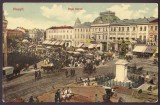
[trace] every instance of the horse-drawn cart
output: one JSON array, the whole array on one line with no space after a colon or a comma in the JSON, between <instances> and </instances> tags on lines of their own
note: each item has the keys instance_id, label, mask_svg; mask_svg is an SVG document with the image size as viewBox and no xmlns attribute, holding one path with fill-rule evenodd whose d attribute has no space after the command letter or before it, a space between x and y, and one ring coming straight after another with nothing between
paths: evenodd
<instances>
[{"instance_id":1,"label":"horse-drawn cart","mask_svg":"<svg viewBox=\"0 0 160 105\"><path fill-rule=\"evenodd\" d=\"M42 64L41 69L43 69L43 71L48 73L49 72L53 72L54 68L54 65L48 64L47 65L43 65Z\"/></svg>"},{"instance_id":2,"label":"horse-drawn cart","mask_svg":"<svg viewBox=\"0 0 160 105\"><path fill-rule=\"evenodd\" d=\"M143 67L142 66L138 66L134 63L135 64L129 64L128 67L128 71L131 73L139 74L142 73Z\"/></svg>"}]
</instances>

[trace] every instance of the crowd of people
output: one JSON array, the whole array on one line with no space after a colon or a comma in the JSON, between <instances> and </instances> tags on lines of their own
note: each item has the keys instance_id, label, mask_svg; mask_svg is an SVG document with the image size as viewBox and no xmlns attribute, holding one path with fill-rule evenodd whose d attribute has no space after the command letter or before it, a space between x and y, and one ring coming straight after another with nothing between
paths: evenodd
<instances>
[{"instance_id":1,"label":"crowd of people","mask_svg":"<svg viewBox=\"0 0 160 105\"><path fill-rule=\"evenodd\" d=\"M56 103L61 102L66 102L68 100L69 101L72 95L73 96L74 95L70 88L68 87L66 88L62 88L61 90L59 89L56 91L55 96L55 101Z\"/></svg>"}]
</instances>

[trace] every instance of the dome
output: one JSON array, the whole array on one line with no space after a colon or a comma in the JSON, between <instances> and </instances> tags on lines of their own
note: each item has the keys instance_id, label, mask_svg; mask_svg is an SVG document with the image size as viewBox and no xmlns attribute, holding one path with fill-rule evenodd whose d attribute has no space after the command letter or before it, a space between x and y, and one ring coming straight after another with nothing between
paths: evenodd
<instances>
[{"instance_id":1,"label":"dome","mask_svg":"<svg viewBox=\"0 0 160 105\"><path fill-rule=\"evenodd\" d=\"M98 24L107 23L111 23L117 20L121 20L116 16L115 17L115 13L110 11L106 11L108 12L101 12L99 17L96 18L93 22L93 24Z\"/></svg>"}]
</instances>

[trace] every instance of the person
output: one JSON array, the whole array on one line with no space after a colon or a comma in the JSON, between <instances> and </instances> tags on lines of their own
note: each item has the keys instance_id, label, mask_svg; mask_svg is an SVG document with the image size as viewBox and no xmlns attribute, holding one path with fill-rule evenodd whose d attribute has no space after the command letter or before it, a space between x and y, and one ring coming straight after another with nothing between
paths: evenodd
<instances>
[{"instance_id":1,"label":"person","mask_svg":"<svg viewBox=\"0 0 160 105\"><path fill-rule=\"evenodd\" d=\"M97 93L96 95L95 93L95 102L99 102L98 97Z\"/></svg>"},{"instance_id":2,"label":"person","mask_svg":"<svg viewBox=\"0 0 160 105\"><path fill-rule=\"evenodd\" d=\"M87 81L85 79L84 84L84 86L87 86Z\"/></svg>"},{"instance_id":3,"label":"person","mask_svg":"<svg viewBox=\"0 0 160 105\"><path fill-rule=\"evenodd\" d=\"M34 64L34 69L37 69L37 63Z\"/></svg>"},{"instance_id":4,"label":"person","mask_svg":"<svg viewBox=\"0 0 160 105\"><path fill-rule=\"evenodd\" d=\"M66 79L68 76L68 70L65 71Z\"/></svg>"},{"instance_id":5,"label":"person","mask_svg":"<svg viewBox=\"0 0 160 105\"><path fill-rule=\"evenodd\" d=\"M59 88L55 94L55 103L60 102L60 90Z\"/></svg>"},{"instance_id":6,"label":"person","mask_svg":"<svg viewBox=\"0 0 160 105\"><path fill-rule=\"evenodd\" d=\"M20 75L20 69L19 64L16 64L16 66L14 70L14 74L17 76L18 75Z\"/></svg>"},{"instance_id":7,"label":"person","mask_svg":"<svg viewBox=\"0 0 160 105\"><path fill-rule=\"evenodd\" d=\"M42 78L41 77L41 71L39 69L38 74L38 79Z\"/></svg>"},{"instance_id":8,"label":"person","mask_svg":"<svg viewBox=\"0 0 160 105\"><path fill-rule=\"evenodd\" d=\"M72 92L70 88L68 86L67 91L67 97L69 100L72 95Z\"/></svg>"},{"instance_id":9,"label":"person","mask_svg":"<svg viewBox=\"0 0 160 105\"><path fill-rule=\"evenodd\" d=\"M32 95L29 99L29 102L34 102L33 96Z\"/></svg>"},{"instance_id":10,"label":"person","mask_svg":"<svg viewBox=\"0 0 160 105\"><path fill-rule=\"evenodd\" d=\"M38 76L38 72L36 70L35 72L35 81L36 81Z\"/></svg>"},{"instance_id":11,"label":"person","mask_svg":"<svg viewBox=\"0 0 160 105\"><path fill-rule=\"evenodd\" d=\"M63 88L61 92L62 97L62 101L63 99L66 103L66 98L65 89Z\"/></svg>"},{"instance_id":12,"label":"person","mask_svg":"<svg viewBox=\"0 0 160 105\"><path fill-rule=\"evenodd\" d=\"M102 65L106 64L105 63L104 58L102 61Z\"/></svg>"},{"instance_id":13,"label":"person","mask_svg":"<svg viewBox=\"0 0 160 105\"><path fill-rule=\"evenodd\" d=\"M73 70L71 68L70 72L72 78L73 75Z\"/></svg>"},{"instance_id":14,"label":"person","mask_svg":"<svg viewBox=\"0 0 160 105\"><path fill-rule=\"evenodd\" d=\"M120 103L124 102L123 101L122 97L120 97L118 101Z\"/></svg>"},{"instance_id":15,"label":"person","mask_svg":"<svg viewBox=\"0 0 160 105\"><path fill-rule=\"evenodd\" d=\"M87 79L88 79L87 83L88 81L88 87L90 85L90 81L89 76Z\"/></svg>"},{"instance_id":16,"label":"person","mask_svg":"<svg viewBox=\"0 0 160 105\"><path fill-rule=\"evenodd\" d=\"M36 104L37 103L39 103L39 100L37 96L35 99Z\"/></svg>"}]
</instances>

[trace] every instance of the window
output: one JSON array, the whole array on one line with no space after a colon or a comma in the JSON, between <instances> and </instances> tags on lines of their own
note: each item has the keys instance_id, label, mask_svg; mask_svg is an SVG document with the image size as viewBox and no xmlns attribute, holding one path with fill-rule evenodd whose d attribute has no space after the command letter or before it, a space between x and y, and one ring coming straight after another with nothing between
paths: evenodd
<instances>
[{"instance_id":1,"label":"window","mask_svg":"<svg viewBox=\"0 0 160 105\"><path fill-rule=\"evenodd\" d=\"M72 35L70 35L70 39L72 39Z\"/></svg>"},{"instance_id":2,"label":"window","mask_svg":"<svg viewBox=\"0 0 160 105\"><path fill-rule=\"evenodd\" d=\"M158 26L155 26L155 30L157 31L158 30Z\"/></svg>"},{"instance_id":3,"label":"window","mask_svg":"<svg viewBox=\"0 0 160 105\"><path fill-rule=\"evenodd\" d=\"M112 27L111 30L112 32Z\"/></svg>"},{"instance_id":4,"label":"window","mask_svg":"<svg viewBox=\"0 0 160 105\"><path fill-rule=\"evenodd\" d=\"M150 29L153 30L153 26L152 25Z\"/></svg>"},{"instance_id":5,"label":"window","mask_svg":"<svg viewBox=\"0 0 160 105\"><path fill-rule=\"evenodd\" d=\"M99 30L100 32L100 27Z\"/></svg>"},{"instance_id":6,"label":"window","mask_svg":"<svg viewBox=\"0 0 160 105\"><path fill-rule=\"evenodd\" d=\"M142 31L142 27L140 27L140 31Z\"/></svg>"},{"instance_id":7,"label":"window","mask_svg":"<svg viewBox=\"0 0 160 105\"><path fill-rule=\"evenodd\" d=\"M116 28L114 26L114 31L116 31Z\"/></svg>"},{"instance_id":8,"label":"window","mask_svg":"<svg viewBox=\"0 0 160 105\"><path fill-rule=\"evenodd\" d=\"M127 27L127 31L129 31L129 27Z\"/></svg>"},{"instance_id":9,"label":"window","mask_svg":"<svg viewBox=\"0 0 160 105\"><path fill-rule=\"evenodd\" d=\"M100 36L99 34L99 38L100 40Z\"/></svg>"},{"instance_id":10,"label":"window","mask_svg":"<svg viewBox=\"0 0 160 105\"><path fill-rule=\"evenodd\" d=\"M107 35L106 38L107 40Z\"/></svg>"},{"instance_id":11,"label":"window","mask_svg":"<svg viewBox=\"0 0 160 105\"><path fill-rule=\"evenodd\" d=\"M146 31L146 25L144 28L144 31Z\"/></svg>"},{"instance_id":12,"label":"window","mask_svg":"<svg viewBox=\"0 0 160 105\"><path fill-rule=\"evenodd\" d=\"M124 27L122 27L122 31L124 31Z\"/></svg>"},{"instance_id":13,"label":"window","mask_svg":"<svg viewBox=\"0 0 160 105\"><path fill-rule=\"evenodd\" d=\"M135 31L135 27L133 27L133 31Z\"/></svg>"},{"instance_id":14,"label":"window","mask_svg":"<svg viewBox=\"0 0 160 105\"><path fill-rule=\"evenodd\" d=\"M119 27L119 31L121 31L121 27Z\"/></svg>"}]
</instances>

